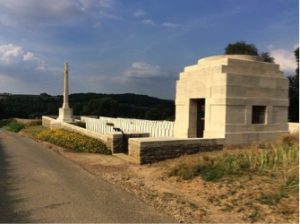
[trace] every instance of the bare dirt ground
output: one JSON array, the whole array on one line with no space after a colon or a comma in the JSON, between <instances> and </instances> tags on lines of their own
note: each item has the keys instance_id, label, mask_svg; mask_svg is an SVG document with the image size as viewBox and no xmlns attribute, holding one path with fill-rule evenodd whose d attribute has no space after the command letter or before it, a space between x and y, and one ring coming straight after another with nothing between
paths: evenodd
<instances>
[{"instance_id":1,"label":"bare dirt ground","mask_svg":"<svg viewBox=\"0 0 300 224\"><path fill-rule=\"evenodd\" d=\"M286 197L281 199L279 203L274 205L268 205L259 203L262 193L275 191L279 187L269 177L263 176L252 176L251 174L237 178L216 182L207 182L198 177L191 180L181 180L175 177L168 177L167 172L169 168L183 159L189 159L198 155L191 155L184 158L173 159L150 165L141 166L120 158L125 156L109 156L97 154L72 152L44 142L50 149L73 161L91 173L104 179L109 182L120 186L124 189L135 194L142 200L160 210L171 215L179 222L194 222L225 223L257 222L280 223L285 222L298 223L299 217L298 199Z\"/></svg>"}]
</instances>

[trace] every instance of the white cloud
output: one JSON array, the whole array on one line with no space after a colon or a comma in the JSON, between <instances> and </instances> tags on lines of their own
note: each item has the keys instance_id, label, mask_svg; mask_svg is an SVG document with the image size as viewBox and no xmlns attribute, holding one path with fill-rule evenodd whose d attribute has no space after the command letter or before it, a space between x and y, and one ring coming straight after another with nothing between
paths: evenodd
<instances>
[{"instance_id":1,"label":"white cloud","mask_svg":"<svg viewBox=\"0 0 300 224\"><path fill-rule=\"evenodd\" d=\"M23 55L23 60L26 61L31 61L36 59L33 53L32 52L28 52Z\"/></svg>"},{"instance_id":2,"label":"white cloud","mask_svg":"<svg viewBox=\"0 0 300 224\"><path fill-rule=\"evenodd\" d=\"M276 64L277 62L280 66L280 69L287 72L291 72L295 70L297 66L296 61L293 50L287 50L282 48L278 48L276 49L272 49L270 50L270 54L273 58L274 57Z\"/></svg>"},{"instance_id":3,"label":"white cloud","mask_svg":"<svg viewBox=\"0 0 300 224\"><path fill-rule=\"evenodd\" d=\"M147 78L159 76L161 73L161 71L160 66L156 65L151 65L147 63L143 62L135 62L131 64L130 68L127 69L124 74L125 74L126 77L131 78Z\"/></svg>"},{"instance_id":4,"label":"white cloud","mask_svg":"<svg viewBox=\"0 0 300 224\"><path fill-rule=\"evenodd\" d=\"M4 62L5 64L9 64L13 61L19 58L22 54L22 48L19 46L12 44L8 44L4 45L0 45L0 61Z\"/></svg>"},{"instance_id":5,"label":"white cloud","mask_svg":"<svg viewBox=\"0 0 300 224\"><path fill-rule=\"evenodd\" d=\"M141 17L145 16L146 13L142 10L138 10L134 12L133 15L133 16L137 17Z\"/></svg>"},{"instance_id":6,"label":"white cloud","mask_svg":"<svg viewBox=\"0 0 300 224\"><path fill-rule=\"evenodd\" d=\"M157 24L158 25L163 27L172 28L176 28L180 26L179 24L168 22L164 22L160 24ZM141 23L148 25L156 25L156 24L154 21L150 19L145 19L141 21L143 22Z\"/></svg>"},{"instance_id":7,"label":"white cloud","mask_svg":"<svg viewBox=\"0 0 300 224\"><path fill-rule=\"evenodd\" d=\"M179 27L179 24L169 22L165 22L161 24L162 26L170 28L175 28Z\"/></svg>"},{"instance_id":8,"label":"white cloud","mask_svg":"<svg viewBox=\"0 0 300 224\"><path fill-rule=\"evenodd\" d=\"M0 62L1 62L8 65L10 64L14 64L24 62L31 62L35 64L37 70L45 70L45 62L41 59L35 56L33 52L28 51L24 51L22 47L11 43L9 44L0 45Z\"/></svg>"},{"instance_id":9,"label":"white cloud","mask_svg":"<svg viewBox=\"0 0 300 224\"><path fill-rule=\"evenodd\" d=\"M155 24L153 20L147 19L146 20L142 20L142 23L149 25L154 25Z\"/></svg>"}]
</instances>

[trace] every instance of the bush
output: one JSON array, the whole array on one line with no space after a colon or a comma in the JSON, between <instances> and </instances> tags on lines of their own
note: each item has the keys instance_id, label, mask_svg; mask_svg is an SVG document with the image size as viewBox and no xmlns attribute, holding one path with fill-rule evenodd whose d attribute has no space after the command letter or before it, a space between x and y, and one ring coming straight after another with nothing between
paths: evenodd
<instances>
[{"instance_id":1,"label":"bush","mask_svg":"<svg viewBox=\"0 0 300 224\"><path fill-rule=\"evenodd\" d=\"M26 126L23 124L18 122L14 119L8 119L6 120L1 120L0 125L0 127L2 127L9 131L16 132L18 132L24 128Z\"/></svg>"},{"instance_id":2,"label":"bush","mask_svg":"<svg viewBox=\"0 0 300 224\"><path fill-rule=\"evenodd\" d=\"M79 152L90 152L106 154L111 154L111 151L107 148L105 144L99 140L82 135L69 131L61 129L52 130L46 129L43 130L37 133L35 133L37 139L38 139L52 143L56 145L70 149Z\"/></svg>"},{"instance_id":3,"label":"bush","mask_svg":"<svg viewBox=\"0 0 300 224\"><path fill-rule=\"evenodd\" d=\"M1 128L5 126L11 122L12 122L13 119L4 119L0 120L0 128Z\"/></svg>"}]
</instances>

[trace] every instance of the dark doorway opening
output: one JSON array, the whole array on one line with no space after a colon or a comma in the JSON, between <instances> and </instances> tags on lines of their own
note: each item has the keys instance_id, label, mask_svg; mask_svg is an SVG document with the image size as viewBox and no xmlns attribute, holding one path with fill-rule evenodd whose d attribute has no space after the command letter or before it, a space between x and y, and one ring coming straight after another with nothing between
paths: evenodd
<instances>
[{"instance_id":1,"label":"dark doorway opening","mask_svg":"<svg viewBox=\"0 0 300 224\"><path fill-rule=\"evenodd\" d=\"M198 138L202 138L203 136L205 125L205 99L196 99L197 109L197 119L196 117L197 122L197 126L196 135Z\"/></svg>"},{"instance_id":2,"label":"dark doorway opening","mask_svg":"<svg viewBox=\"0 0 300 224\"><path fill-rule=\"evenodd\" d=\"M266 106L252 106L252 124L265 124L266 122Z\"/></svg>"}]
</instances>

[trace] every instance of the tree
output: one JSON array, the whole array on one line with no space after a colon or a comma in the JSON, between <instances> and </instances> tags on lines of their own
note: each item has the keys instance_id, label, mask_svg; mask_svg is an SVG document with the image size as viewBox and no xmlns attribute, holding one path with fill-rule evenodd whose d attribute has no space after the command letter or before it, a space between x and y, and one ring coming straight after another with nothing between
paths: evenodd
<instances>
[{"instance_id":1,"label":"tree","mask_svg":"<svg viewBox=\"0 0 300 224\"><path fill-rule=\"evenodd\" d=\"M294 52L296 58L297 64L296 74L294 76L290 76L288 77L289 81L289 121L296 122L300 121L299 120L299 46Z\"/></svg>"},{"instance_id":2,"label":"tree","mask_svg":"<svg viewBox=\"0 0 300 224\"><path fill-rule=\"evenodd\" d=\"M270 56L269 52L263 52L258 56L261 61L265 62L274 63L274 58Z\"/></svg>"},{"instance_id":3,"label":"tree","mask_svg":"<svg viewBox=\"0 0 300 224\"><path fill-rule=\"evenodd\" d=\"M265 52L259 53L258 50L254 44L249 44L243 41L237 41L239 42L228 44L226 48L225 49L225 54L232 55L232 54L236 54L249 55L258 56L258 59L264 62L274 63L274 58L270 56L269 52Z\"/></svg>"},{"instance_id":4,"label":"tree","mask_svg":"<svg viewBox=\"0 0 300 224\"><path fill-rule=\"evenodd\" d=\"M50 97L50 95L46 93L41 93L40 96L45 97Z\"/></svg>"},{"instance_id":5,"label":"tree","mask_svg":"<svg viewBox=\"0 0 300 224\"><path fill-rule=\"evenodd\" d=\"M162 116L161 111L156 108L151 108L153 109L148 110L145 115L145 119L150 120L161 120L162 118Z\"/></svg>"},{"instance_id":6,"label":"tree","mask_svg":"<svg viewBox=\"0 0 300 224\"><path fill-rule=\"evenodd\" d=\"M258 51L254 44L247 44L247 43L243 41L239 41L235 43L229 43L225 49L225 54L231 55L232 54L236 54L253 55L258 56Z\"/></svg>"},{"instance_id":7,"label":"tree","mask_svg":"<svg viewBox=\"0 0 300 224\"><path fill-rule=\"evenodd\" d=\"M102 98L94 99L90 100L84 109L84 113L88 115L105 116L113 117L117 116L118 110L118 102L108 97L104 97L106 98Z\"/></svg>"}]
</instances>

